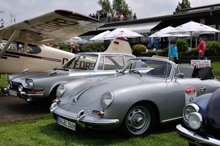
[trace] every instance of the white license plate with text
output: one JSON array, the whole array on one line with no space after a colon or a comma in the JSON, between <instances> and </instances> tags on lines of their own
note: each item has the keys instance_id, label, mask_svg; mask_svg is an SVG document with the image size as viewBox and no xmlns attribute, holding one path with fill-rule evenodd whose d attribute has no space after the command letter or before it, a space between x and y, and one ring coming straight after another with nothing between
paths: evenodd
<instances>
[{"instance_id":1,"label":"white license plate with text","mask_svg":"<svg viewBox=\"0 0 220 146\"><path fill-rule=\"evenodd\" d=\"M58 124L65 127L70 129L76 131L76 123L71 121L69 121L60 117L57 117L57 124Z\"/></svg>"},{"instance_id":2,"label":"white license plate with text","mask_svg":"<svg viewBox=\"0 0 220 146\"><path fill-rule=\"evenodd\" d=\"M7 91L9 92L9 95L16 96L17 96L17 91L11 90Z\"/></svg>"}]
</instances>

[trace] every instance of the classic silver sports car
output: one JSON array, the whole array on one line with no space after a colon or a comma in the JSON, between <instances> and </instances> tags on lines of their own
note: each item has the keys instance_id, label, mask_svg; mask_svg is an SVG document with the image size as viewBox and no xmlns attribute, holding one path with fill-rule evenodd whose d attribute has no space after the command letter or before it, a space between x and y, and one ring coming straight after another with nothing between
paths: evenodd
<instances>
[{"instance_id":1,"label":"classic silver sports car","mask_svg":"<svg viewBox=\"0 0 220 146\"><path fill-rule=\"evenodd\" d=\"M5 93L13 96L17 96L23 98L29 103L37 103L40 101L49 101L51 106L52 101L56 96L56 90L59 85L68 81L79 79L92 77L99 76L108 76L116 74L116 69L122 69L128 60L135 57L135 56L127 54L119 53L81 53L76 55L67 62L61 67L57 67L50 71L40 72L26 72L19 74L14 74L9 76L8 81L8 87L4 89Z\"/></svg>"},{"instance_id":2,"label":"classic silver sports car","mask_svg":"<svg viewBox=\"0 0 220 146\"><path fill-rule=\"evenodd\" d=\"M58 124L73 130L77 130L77 128L112 129L117 128L121 128L124 134L131 136L136 136L149 133L154 127L157 122L164 123L176 120L182 118L182 110L185 105L201 94L213 92L215 90L220 87L220 82L212 76L211 68L208 67L200 70L186 65L178 65L171 61L157 58L143 57L145 58L136 58L129 61L122 71L117 74L117 76L105 78L106 79L100 77L83 79L69 82L62 84L57 88L56 99L50 108Z\"/></svg>"}]
</instances>

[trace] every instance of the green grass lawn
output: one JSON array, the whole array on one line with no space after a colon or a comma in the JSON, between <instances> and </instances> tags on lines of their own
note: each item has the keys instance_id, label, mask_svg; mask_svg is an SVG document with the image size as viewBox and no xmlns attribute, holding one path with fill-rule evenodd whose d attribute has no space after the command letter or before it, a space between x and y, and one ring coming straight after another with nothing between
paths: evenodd
<instances>
[{"instance_id":1,"label":"green grass lawn","mask_svg":"<svg viewBox=\"0 0 220 146\"><path fill-rule=\"evenodd\" d=\"M215 77L219 80L220 80L220 62L213 62L212 61L211 66L213 69L212 71Z\"/></svg>"},{"instance_id":2,"label":"green grass lawn","mask_svg":"<svg viewBox=\"0 0 220 146\"><path fill-rule=\"evenodd\" d=\"M53 119L51 114L48 115L34 118L25 119L27 120L9 122L0 124L0 146L7 145L66 145L115 145L148 145L152 146L153 145L157 146L162 145L172 146L179 145L187 145L187 142L185 140L178 137L175 132L175 127L177 122L171 124L161 125L157 128L155 132L149 135L144 137L130 138L125 138L121 135L119 131L116 130L112 131L97 131L93 130L79 131L72 131L56 124L56 121Z\"/></svg>"},{"instance_id":3,"label":"green grass lawn","mask_svg":"<svg viewBox=\"0 0 220 146\"><path fill-rule=\"evenodd\" d=\"M0 74L0 89L2 89L6 87L7 87L7 80L5 79L7 79L5 74Z\"/></svg>"}]
</instances>

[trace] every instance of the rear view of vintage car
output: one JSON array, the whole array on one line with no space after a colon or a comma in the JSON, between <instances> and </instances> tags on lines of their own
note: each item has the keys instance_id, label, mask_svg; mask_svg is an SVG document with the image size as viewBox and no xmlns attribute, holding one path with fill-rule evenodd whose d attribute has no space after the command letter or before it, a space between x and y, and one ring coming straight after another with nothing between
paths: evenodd
<instances>
[{"instance_id":1,"label":"rear view of vintage car","mask_svg":"<svg viewBox=\"0 0 220 146\"><path fill-rule=\"evenodd\" d=\"M110 76L116 74L117 69L122 69L128 60L135 57L132 55L121 53L79 53L73 57L67 62L63 66L55 68L53 70L41 72L26 72L18 74L9 75L8 82L8 86L5 90L5 93L13 96L17 96L24 99L29 103L36 103L46 101L51 104L53 99L56 97L56 91L57 87L61 84L69 81L74 80L99 76Z\"/></svg>"},{"instance_id":2,"label":"rear view of vintage car","mask_svg":"<svg viewBox=\"0 0 220 146\"><path fill-rule=\"evenodd\" d=\"M210 68L205 68L202 70L198 70L186 65L178 65L171 61L163 59L147 57L141 58L138 57L129 61L123 70L113 77L103 78L99 77L83 79L69 82L60 85L57 90L57 98L51 106L50 109L54 116L58 124L75 131L81 128L102 129L112 129L121 128L121 130L125 135L132 136L137 136L147 134L152 131L157 122L164 123L180 119L182 118L182 110L186 104L190 103L194 99L201 94L214 92L218 88L220 87L220 82L208 74L212 73ZM205 69L208 75L203 74Z\"/></svg>"},{"instance_id":3,"label":"rear view of vintage car","mask_svg":"<svg viewBox=\"0 0 220 146\"><path fill-rule=\"evenodd\" d=\"M202 95L195 100L191 103L185 106L184 110L183 111L183 125L178 125L176 126L177 132L178 135L188 140L189 141L189 145L220 145L220 106L219 108L220 100L220 89L218 89L213 93L211 93Z\"/></svg>"}]
</instances>

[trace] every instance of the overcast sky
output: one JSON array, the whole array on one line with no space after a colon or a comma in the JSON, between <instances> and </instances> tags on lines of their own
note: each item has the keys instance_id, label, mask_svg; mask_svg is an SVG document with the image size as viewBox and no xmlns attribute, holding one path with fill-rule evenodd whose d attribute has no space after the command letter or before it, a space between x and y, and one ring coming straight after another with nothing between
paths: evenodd
<instances>
[{"instance_id":1,"label":"overcast sky","mask_svg":"<svg viewBox=\"0 0 220 146\"><path fill-rule=\"evenodd\" d=\"M15 15L16 21L17 22L19 22L28 19L53 11L57 9L64 9L74 11L85 15L89 15L90 13L94 13L101 8L97 3L98 0L0 0L0 11L4 11L4 12L1 17L8 23L10 24L10 14ZM178 0L127 0L126 1L131 9L132 9L133 13L136 13L138 18L146 18L156 16L167 15L172 14L176 7L178 3ZM195 7L199 6L215 4L220 3L219 0L190 0L191 4L191 7ZM109 1L112 2L112 0Z\"/></svg>"}]
</instances>

